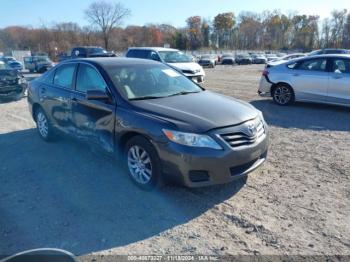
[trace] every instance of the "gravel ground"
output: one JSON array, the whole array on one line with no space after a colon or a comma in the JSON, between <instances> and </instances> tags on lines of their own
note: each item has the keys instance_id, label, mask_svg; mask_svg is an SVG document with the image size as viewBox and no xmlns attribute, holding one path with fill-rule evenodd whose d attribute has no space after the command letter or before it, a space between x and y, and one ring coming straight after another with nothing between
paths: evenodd
<instances>
[{"instance_id":1,"label":"gravel ground","mask_svg":"<svg viewBox=\"0 0 350 262\"><path fill-rule=\"evenodd\" d=\"M120 170L111 158L92 151L87 145L65 138L56 143L46 144L39 139L28 111L25 99L0 104L0 254L9 254L31 248L46 247L62 248L82 256L81 260L90 260L85 256L93 253L98 255L121 254L155 255L183 254L234 255L238 254L341 255L350 255L350 110L345 108L298 103L289 107L275 106L270 99L259 98L256 93L262 66L219 67L208 71L205 86L209 89L250 102L263 112L271 131L269 159L261 168L251 174L246 183L241 182L201 189L190 189L168 186L157 192L148 193L138 190Z\"/></svg>"}]
</instances>

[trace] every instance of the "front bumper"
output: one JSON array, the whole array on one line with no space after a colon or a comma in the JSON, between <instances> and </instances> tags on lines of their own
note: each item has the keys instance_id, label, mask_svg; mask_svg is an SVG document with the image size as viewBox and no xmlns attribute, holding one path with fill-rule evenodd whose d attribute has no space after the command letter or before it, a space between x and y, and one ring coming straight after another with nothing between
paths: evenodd
<instances>
[{"instance_id":1,"label":"front bumper","mask_svg":"<svg viewBox=\"0 0 350 262\"><path fill-rule=\"evenodd\" d=\"M0 86L0 98L5 98L14 96L22 94L25 90L25 85L19 84L14 85Z\"/></svg>"},{"instance_id":2,"label":"front bumper","mask_svg":"<svg viewBox=\"0 0 350 262\"><path fill-rule=\"evenodd\" d=\"M236 180L245 176L256 169L264 163L267 157L268 147L268 132L266 128L266 134L264 138L255 144L236 149L232 148L223 141L219 144L225 149L221 150L216 150L201 148L191 148L172 143L161 144L155 145L162 162L162 167L164 175L173 182L179 183L188 187L201 187L227 183Z\"/></svg>"}]
</instances>

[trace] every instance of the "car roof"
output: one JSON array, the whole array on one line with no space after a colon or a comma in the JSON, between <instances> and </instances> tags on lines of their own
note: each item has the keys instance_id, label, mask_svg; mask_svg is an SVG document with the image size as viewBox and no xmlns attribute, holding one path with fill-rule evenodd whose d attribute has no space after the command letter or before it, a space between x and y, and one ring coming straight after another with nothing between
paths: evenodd
<instances>
[{"instance_id":1,"label":"car roof","mask_svg":"<svg viewBox=\"0 0 350 262\"><path fill-rule=\"evenodd\" d=\"M85 58L69 60L61 62L61 64L66 64L74 62L78 63L81 62L86 62L94 64L97 64L103 67L108 67L118 65L155 65L160 64L162 63L153 60L143 59L133 58L117 57L103 58L99 57L101 58Z\"/></svg>"},{"instance_id":2,"label":"car roof","mask_svg":"<svg viewBox=\"0 0 350 262\"><path fill-rule=\"evenodd\" d=\"M306 56L306 58L311 58L309 59L316 58L320 58L325 57L323 58L332 57L346 58L350 58L350 54L320 54L322 55Z\"/></svg>"},{"instance_id":3,"label":"car roof","mask_svg":"<svg viewBox=\"0 0 350 262\"><path fill-rule=\"evenodd\" d=\"M100 48L104 49L100 46L75 46L77 47L73 47L72 49L81 48L87 49L92 48Z\"/></svg>"},{"instance_id":4,"label":"car roof","mask_svg":"<svg viewBox=\"0 0 350 262\"><path fill-rule=\"evenodd\" d=\"M168 48L160 47L132 47L127 50L145 50L160 51L180 51L177 49Z\"/></svg>"}]
</instances>

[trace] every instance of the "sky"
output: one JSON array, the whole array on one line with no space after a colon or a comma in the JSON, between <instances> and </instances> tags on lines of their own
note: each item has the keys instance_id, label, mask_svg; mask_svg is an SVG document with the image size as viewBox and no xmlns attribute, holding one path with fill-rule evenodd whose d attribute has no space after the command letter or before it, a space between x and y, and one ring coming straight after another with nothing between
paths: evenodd
<instances>
[{"instance_id":1,"label":"sky","mask_svg":"<svg viewBox=\"0 0 350 262\"><path fill-rule=\"evenodd\" d=\"M237 14L242 11L261 12L265 10L279 10L285 13L292 11L297 11L298 13L319 15L322 18L329 17L331 10L345 8L350 10L350 0L294 0L290 1L286 0L109 0L112 1L117 1L122 3L131 10L132 14L125 22L124 26L129 25L144 25L150 23L158 24L163 23L167 23L178 27L185 26L185 19L194 15L199 15L205 18L213 18L219 13L231 11ZM0 0L0 28L13 25L31 26L38 27L44 24L48 25L58 22L75 22L81 25L86 25L87 23L84 17L84 11L93 0Z\"/></svg>"}]
</instances>

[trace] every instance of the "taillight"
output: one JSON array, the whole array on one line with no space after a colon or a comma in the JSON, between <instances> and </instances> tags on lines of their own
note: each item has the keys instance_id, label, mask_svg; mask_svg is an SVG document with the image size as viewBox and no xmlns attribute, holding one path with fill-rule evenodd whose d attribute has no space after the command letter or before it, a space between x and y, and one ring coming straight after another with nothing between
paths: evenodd
<instances>
[{"instance_id":1,"label":"taillight","mask_svg":"<svg viewBox=\"0 0 350 262\"><path fill-rule=\"evenodd\" d=\"M269 71L266 69L264 69L262 73L263 76L267 77L269 75Z\"/></svg>"}]
</instances>

